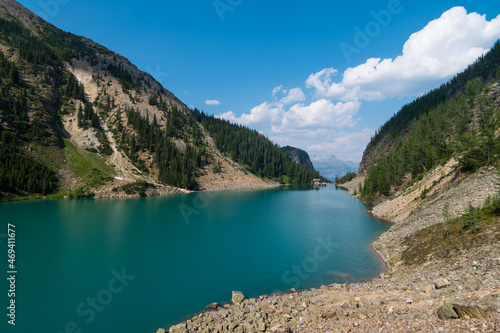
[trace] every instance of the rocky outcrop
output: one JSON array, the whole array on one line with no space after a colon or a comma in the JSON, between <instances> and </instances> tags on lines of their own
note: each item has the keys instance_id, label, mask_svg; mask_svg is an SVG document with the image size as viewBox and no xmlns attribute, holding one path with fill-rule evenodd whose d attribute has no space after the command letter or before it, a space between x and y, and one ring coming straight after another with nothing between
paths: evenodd
<instances>
[{"instance_id":1,"label":"rocky outcrop","mask_svg":"<svg viewBox=\"0 0 500 333\"><path fill-rule=\"evenodd\" d=\"M310 172L315 172L315 169L307 152L301 149L289 146L286 146L282 148L282 150L288 153L296 163L306 166L308 170L312 171Z\"/></svg>"},{"instance_id":2,"label":"rocky outcrop","mask_svg":"<svg viewBox=\"0 0 500 333\"><path fill-rule=\"evenodd\" d=\"M394 139L388 135L383 138L376 144L370 144L366 147L364 153L363 151L362 159L359 166L358 173L359 176L367 176L369 167L376 164L379 158L385 155L390 152L394 144Z\"/></svg>"}]
</instances>

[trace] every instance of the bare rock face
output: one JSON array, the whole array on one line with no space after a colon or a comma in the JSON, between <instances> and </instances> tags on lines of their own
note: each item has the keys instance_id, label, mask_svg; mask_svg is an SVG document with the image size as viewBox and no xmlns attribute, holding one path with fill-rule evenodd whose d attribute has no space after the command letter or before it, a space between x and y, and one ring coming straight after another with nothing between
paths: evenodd
<instances>
[{"instance_id":1,"label":"bare rock face","mask_svg":"<svg viewBox=\"0 0 500 333\"><path fill-rule=\"evenodd\" d=\"M305 165L311 172L315 172L315 169L313 165L307 152L298 148L293 147L289 146L286 146L282 148L282 150L288 153L296 163L303 165Z\"/></svg>"}]
</instances>

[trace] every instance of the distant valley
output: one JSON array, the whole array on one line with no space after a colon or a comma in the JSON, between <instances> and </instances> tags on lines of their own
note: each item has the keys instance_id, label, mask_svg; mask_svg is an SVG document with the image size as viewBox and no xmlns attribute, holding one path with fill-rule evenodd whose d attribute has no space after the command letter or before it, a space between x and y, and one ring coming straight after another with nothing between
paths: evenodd
<instances>
[{"instance_id":1,"label":"distant valley","mask_svg":"<svg viewBox=\"0 0 500 333\"><path fill-rule=\"evenodd\" d=\"M354 162L350 161L344 161L339 159L334 156L325 156L313 155L312 160L315 170L319 171L321 175L330 181L334 181L336 177L340 177L344 175L348 172L358 172L359 163Z\"/></svg>"}]
</instances>

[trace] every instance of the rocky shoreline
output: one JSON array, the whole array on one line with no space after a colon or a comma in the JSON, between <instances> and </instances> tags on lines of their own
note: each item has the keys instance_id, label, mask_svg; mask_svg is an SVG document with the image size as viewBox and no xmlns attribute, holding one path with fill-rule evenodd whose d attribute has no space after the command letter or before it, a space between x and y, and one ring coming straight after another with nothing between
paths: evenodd
<instances>
[{"instance_id":1,"label":"rocky shoreline","mask_svg":"<svg viewBox=\"0 0 500 333\"><path fill-rule=\"evenodd\" d=\"M292 290L285 294L268 296L264 295L254 299L246 299L240 292L233 292L231 305L220 306L216 304L209 305L212 310L198 315L187 321L169 328L168 332L375 332L492 332L500 330L500 324L498 310L500 303L497 277L499 273L500 258L494 258L497 249L484 247L473 256L466 255L455 262L447 265L442 262L424 268L416 266L404 273L386 274L369 282L349 284L333 284L314 289L298 292ZM161 329L157 333L167 332Z\"/></svg>"},{"instance_id":2,"label":"rocky shoreline","mask_svg":"<svg viewBox=\"0 0 500 333\"><path fill-rule=\"evenodd\" d=\"M434 236L441 233L442 217L438 213L445 203L455 203L457 210L468 205L472 197L474 206L481 206L488 195L496 194L495 184L498 180L496 169L484 169L465 179L442 176L437 183L433 181L433 195L418 203L420 208L412 213L402 210L409 217L402 219L392 216L379 216L396 223L373 244L374 249L387 264L389 269L379 277L365 283L335 284L298 292L293 289L286 293L247 299L239 292L233 292L231 304L220 305L215 303L208 306L206 311L168 329L159 329L157 333L219 332L495 332L500 330L500 219L496 218L485 225L481 233L465 240L466 243L443 250L439 247L433 248ZM423 185L426 181L425 176L423 182L407 190L406 195L427 188ZM394 205L402 204L401 200Z\"/></svg>"}]
</instances>

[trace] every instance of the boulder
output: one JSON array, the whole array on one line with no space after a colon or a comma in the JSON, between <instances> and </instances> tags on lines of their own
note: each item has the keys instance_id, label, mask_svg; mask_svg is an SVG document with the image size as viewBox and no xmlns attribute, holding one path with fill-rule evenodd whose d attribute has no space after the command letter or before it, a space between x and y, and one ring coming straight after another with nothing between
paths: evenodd
<instances>
[{"instance_id":1,"label":"boulder","mask_svg":"<svg viewBox=\"0 0 500 333\"><path fill-rule=\"evenodd\" d=\"M444 278L445 279L439 279L434 282L434 284L436 289L441 289L450 286L450 282L448 280Z\"/></svg>"},{"instance_id":2,"label":"boulder","mask_svg":"<svg viewBox=\"0 0 500 333\"><path fill-rule=\"evenodd\" d=\"M169 330L170 333L187 333L187 325L186 323L182 323L171 327Z\"/></svg>"},{"instance_id":3,"label":"boulder","mask_svg":"<svg viewBox=\"0 0 500 333\"><path fill-rule=\"evenodd\" d=\"M231 303L234 304L238 304L243 302L245 298L244 294L241 292L237 291L233 291L232 294L232 298Z\"/></svg>"},{"instance_id":4,"label":"boulder","mask_svg":"<svg viewBox=\"0 0 500 333\"><path fill-rule=\"evenodd\" d=\"M451 302L445 302L437 311L436 313L439 318L443 320L454 319L458 319L459 317L458 313L453 309L453 306Z\"/></svg>"},{"instance_id":5,"label":"boulder","mask_svg":"<svg viewBox=\"0 0 500 333\"><path fill-rule=\"evenodd\" d=\"M215 303L217 302L213 303L212 303L206 306L206 309L209 310L216 310L220 307L219 303Z\"/></svg>"},{"instance_id":6,"label":"boulder","mask_svg":"<svg viewBox=\"0 0 500 333\"><path fill-rule=\"evenodd\" d=\"M485 319L486 315L484 310L476 304L471 303L466 301L459 300L455 300L453 303L453 307L456 312L458 313L459 317L469 316L470 318Z\"/></svg>"}]
</instances>

